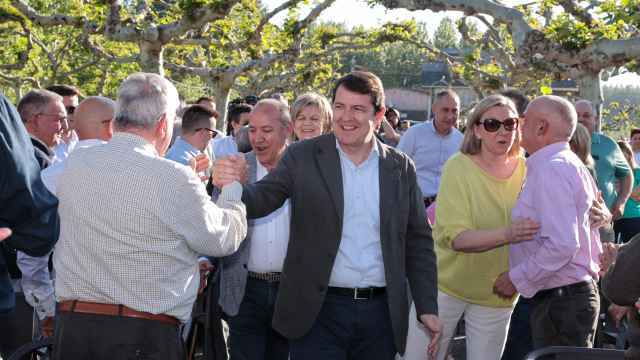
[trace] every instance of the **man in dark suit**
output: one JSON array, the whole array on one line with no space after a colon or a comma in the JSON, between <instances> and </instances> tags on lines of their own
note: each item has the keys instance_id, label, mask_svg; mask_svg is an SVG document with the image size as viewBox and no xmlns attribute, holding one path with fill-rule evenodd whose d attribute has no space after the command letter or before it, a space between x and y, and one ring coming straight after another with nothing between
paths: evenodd
<instances>
[{"instance_id":1,"label":"man in dark suit","mask_svg":"<svg viewBox=\"0 0 640 360\"><path fill-rule=\"evenodd\" d=\"M15 109L1 93L0 95L0 170L0 235L0 239L5 238L0 244L0 297L0 356L7 358L18 346L31 339L31 331L17 331L27 329L20 317L25 313L30 320L30 310L22 297L18 303L19 311L13 311L16 303L9 272L17 272L15 265L15 251L19 250L33 256L43 256L51 250L57 239L59 231L59 220L57 212L57 199L46 190L40 178L40 169L34 155L34 150L24 125ZM14 259L13 264L6 263L12 258Z\"/></svg>"},{"instance_id":2,"label":"man in dark suit","mask_svg":"<svg viewBox=\"0 0 640 360\"><path fill-rule=\"evenodd\" d=\"M431 342L425 352L435 356L441 327L437 314L435 257L431 232L427 225L422 195L416 181L415 166L407 156L377 141L374 134L385 113L383 86L379 78L372 73L356 71L338 80L333 92L334 133L291 145L274 170L259 182L244 187L243 197L249 218L261 217L279 208L288 197L291 203L291 223L290 238L273 319L273 327L290 340L290 359L393 359L396 353L404 353L408 324L408 300L406 284L408 280L420 320L431 337ZM244 165L234 159L217 162L213 181L223 184L242 175Z\"/></svg>"}]
</instances>

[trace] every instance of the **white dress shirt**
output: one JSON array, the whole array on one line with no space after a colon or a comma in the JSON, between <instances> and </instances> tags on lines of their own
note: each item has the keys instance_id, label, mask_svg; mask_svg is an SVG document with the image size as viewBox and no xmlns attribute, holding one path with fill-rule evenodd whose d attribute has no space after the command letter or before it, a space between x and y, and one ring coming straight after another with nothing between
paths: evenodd
<instances>
[{"instance_id":1,"label":"white dress shirt","mask_svg":"<svg viewBox=\"0 0 640 360\"><path fill-rule=\"evenodd\" d=\"M357 166L351 161L336 142L340 160L342 175L344 203L342 235L332 270L329 283L330 286L351 288L380 287L386 286L384 267L380 237L380 200L379 177L379 149L375 143L367 160Z\"/></svg>"},{"instance_id":2,"label":"white dress shirt","mask_svg":"<svg viewBox=\"0 0 640 360\"><path fill-rule=\"evenodd\" d=\"M110 304L121 304L140 311L173 316L183 321L189 320L199 284L198 255L202 254L212 256L223 256L235 252L246 235L246 211L241 201L242 187L236 182L224 187L216 206L207 194L205 187L195 173L185 166L159 156L153 145L141 137L130 133L117 132L109 143L74 151L68 159L65 169L60 176L58 185L59 211L61 227L59 240L53 255L56 274L55 290L59 301L76 300Z\"/></svg>"},{"instance_id":3,"label":"white dress shirt","mask_svg":"<svg viewBox=\"0 0 640 360\"><path fill-rule=\"evenodd\" d=\"M247 266L248 270L256 273L281 272L286 254L289 240L290 224L290 209L288 198L281 207L267 216L249 221L249 231L251 242L249 250L249 260ZM257 160L257 182L268 174L268 170Z\"/></svg>"}]
</instances>

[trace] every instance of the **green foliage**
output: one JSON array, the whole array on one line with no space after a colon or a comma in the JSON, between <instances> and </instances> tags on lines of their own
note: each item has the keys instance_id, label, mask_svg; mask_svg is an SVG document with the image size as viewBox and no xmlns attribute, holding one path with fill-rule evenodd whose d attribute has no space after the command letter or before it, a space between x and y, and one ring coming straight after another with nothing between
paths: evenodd
<instances>
[{"instance_id":1,"label":"green foliage","mask_svg":"<svg viewBox=\"0 0 640 360\"><path fill-rule=\"evenodd\" d=\"M460 35L452 19L448 17L444 17L435 31L434 36L434 46L439 49L452 48L460 48Z\"/></svg>"},{"instance_id":2,"label":"green foliage","mask_svg":"<svg viewBox=\"0 0 640 360\"><path fill-rule=\"evenodd\" d=\"M619 20L609 24L599 20L594 20L594 24L590 26L573 18L567 14L561 14L552 20L545 30L546 35L552 40L559 43L562 47L568 50L579 50L583 49L595 41L602 39L618 39L624 36L625 30L623 21Z\"/></svg>"}]
</instances>

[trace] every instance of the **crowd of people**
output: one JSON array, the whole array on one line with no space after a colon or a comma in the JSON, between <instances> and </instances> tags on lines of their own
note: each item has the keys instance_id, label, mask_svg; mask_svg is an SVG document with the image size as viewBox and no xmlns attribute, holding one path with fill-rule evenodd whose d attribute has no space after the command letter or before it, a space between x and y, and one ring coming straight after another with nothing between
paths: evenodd
<instances>
[{"instance_id":1,"label":"crowd of people","mask_svg":"<svg viewBox=\"0 0 640 360\"><path fill-rule=\"evenodd\" d=\"M529 99L514 89L482 98L461 123L461 98L450 88L433 95L433 118L404 130L399 111L386 105L383 83L368 71L354 71L337 80L328 98L312 92L299 95L290 105L282 94L260 99L252 95L229 103L226 132L218 130L219 114L214 98L202 97L185 107L172 83L158 74L135 73L121 83L115 100L100 96L83 97L75 87L60 85L30 91L14 106L3 96L0 105L0 198L0 356L4 358L35 336L54 337L52 359L186 359L185 341L193 334L193 304L206 293L214 327L228 326L228 336L217 330L218 357L235 360L364 359L446 359L457 328L464 324L467 360L522 359L531 351L549 346L594 347L601 312L614 322L629 324L627 358L640 360L640 282L632 269L639 265L640 199L640 129L631 132L629 144L596 132L596 115L591 102L550 95Z\"/></svg>"}]
</instances>

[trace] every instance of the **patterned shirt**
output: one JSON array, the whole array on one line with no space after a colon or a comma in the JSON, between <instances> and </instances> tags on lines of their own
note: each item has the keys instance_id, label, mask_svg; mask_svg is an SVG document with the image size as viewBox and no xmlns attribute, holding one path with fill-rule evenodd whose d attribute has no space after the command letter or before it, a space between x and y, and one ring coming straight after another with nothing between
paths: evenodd
<instances>
[{"instance_id":1,"label":"patterned shirt","mask_svg":"<svg viewBox=\"0 0 640 360\"><path fill-rule=\"evenodd\" d=\"M246 235L246 211L240 200L242 191L240 184L236 182L224 187L217 206L211 201L203 185L192 170L182 165L160 157L152 145L139 136L128 133L116 133L110 143L73 151L59 180L58 192L61 218L61 235L53 257L57 275L55 287L58 300L80 300L100 303L121 304L139 311L168 314L184 321L189 319L199 284L198 255L222 256L235 252Z\"/></svg>"}]
</instances>

